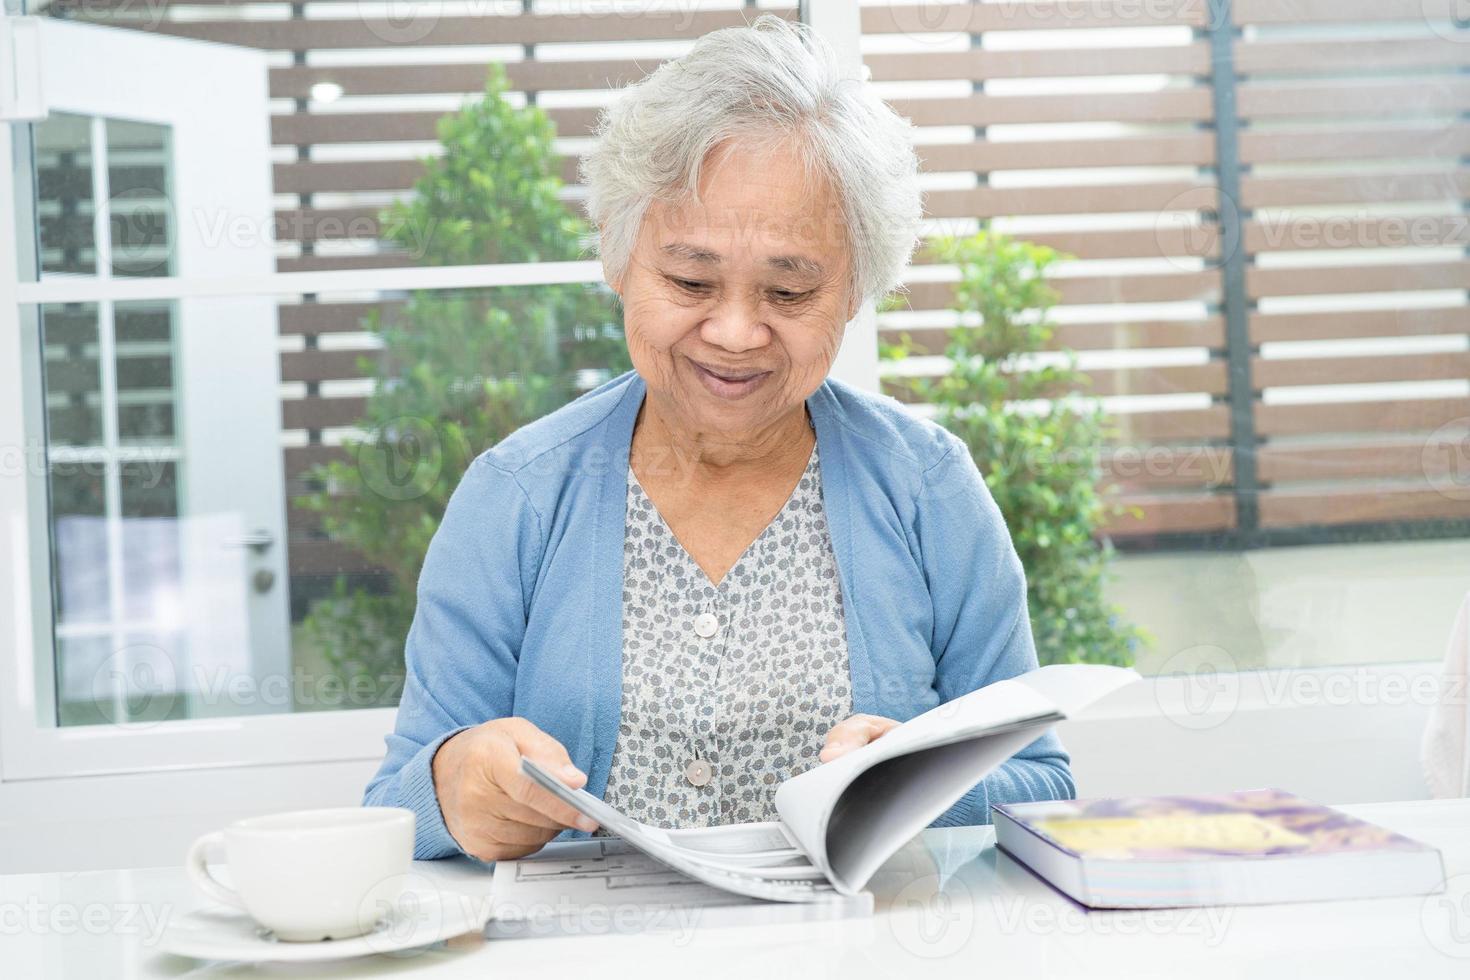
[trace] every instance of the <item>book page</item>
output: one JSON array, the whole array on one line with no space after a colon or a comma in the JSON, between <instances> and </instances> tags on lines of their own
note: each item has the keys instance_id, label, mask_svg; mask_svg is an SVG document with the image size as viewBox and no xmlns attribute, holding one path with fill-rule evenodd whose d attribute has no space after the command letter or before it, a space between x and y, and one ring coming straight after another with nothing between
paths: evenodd
<instances>
[{"instance_id":1,"label":"book page","mask_svg":"<svg viewBox=\"0 0 1470 980\"><path fill-rule=\"evenodd\" d=\"M821 871L804 858L800 864L791 866L744 868L728 862L729 855L714 854L677 843L669 831L634 821L613 807L583 790L572 790L530 760L522 757L521 766L524 773L559 799L596 821L606 830L671 868L699 881L742 895L779 901L815 902L841 900ZM745 840L768 844L770 836L743 834ZM727 847L737 838L728 834L723 841Z\"/></svg>"},{"instance_id":2,"label":"book page","mask_svg":"<svg viewBox=\"0 0 1470 980\"><path fill-rule=\"evenodd\" d=\"M741 895L690 878L614 837L552 842L532 856L494 864L493 912L483 931L488 940L629 932L674 931L688 938L696 928L816 921L839 917L871 915L873 905L869 894L837 902L777 903Z\"/></svg>"},{"instance_id":3,"label":"book page","mask_svg":"<svg viewBox=\"0 0 1470 980\"><path fill-rule=\"evenodd\" d=\"M890 855L933 821L982 778L1044 733L1052 722L1045 721L919 751L884 761L864 771L842 794L831 812L825 836L830 879L843 894L859 891Z\"/></svg>"},{"instance_id":4,"label":"book page","mask_svg":"<svg viewBox=\"0 0 1470 980\"><path fill-rule=\"evenodd\" d=\"M1040 736L1050 725L1085 708L1088 704L1138 679L1134 670L1096 665L1055 665L999 682L931 709L863 747L786 781L777 791L774 804L788 830L840 893L851 894L861 889L880 864L1008 758Z\"/></svg>"},{"instance_id":5,"label":"book page","mask_svg":"<svg viewBox=\"0 0 1470 980\"><path fill-rule=\"evenodd\" d=\"M669 831L637 822L583 790L572 790L524 757L521 770L554 795L646 854L691 877L740 894L781 901L821 901L860 892L878 866L988 774L1056 722L1139 678L1132 670L1096 665L1055 665L993 684L927 711L863 747L788 780L778 788L774 801L782 823Z\"/></svg>"},{"instance_id":6,"label":"book page","mask_svg":"<svg viewBox=\"0 0 1470 980\"><path fill-rule=\"evenodd\" d=\"M672 843L708 857L726 866L755 869L768 869L794 865L810 865L810 861L780 824L775 822L757 823L682 829L670 829L663 831Z\"/></svg>"},{"instance_id":7,"label":"book page","mask_svg":"<svg viewBox=\"0 0 1470 980\"><path fill-rule=\"evenodd\" d=\"M1073 717L1115 691L1139 679L1137 673L1130 669L1094 664L1066 664L1043 667L1012 678L1015 683L1028 687L1045 698L1064 716Z\"/></svg>"},{"instance_id":8,"label":"book page","mask_svg":"<svg viewBox=\"0 0 1470 980\"><path fill-rule=\"evenodd\" d=\"M668 829L663 832L674 842L691 849L712 854L746 854L754 852L796 849L796 845L779 822L764 822L681 829Z\"/></svg>"}]
</instances>

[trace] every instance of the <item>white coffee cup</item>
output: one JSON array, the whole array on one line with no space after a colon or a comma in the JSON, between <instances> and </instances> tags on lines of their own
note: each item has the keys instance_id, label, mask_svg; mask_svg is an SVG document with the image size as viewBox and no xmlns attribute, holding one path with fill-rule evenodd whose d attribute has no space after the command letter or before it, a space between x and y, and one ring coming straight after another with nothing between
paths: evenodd
<instances>
[{"instance_id":1,"label":"white coffee cup","mask_svg":"<svg viewBox=\"0 0 1470 980\"><path fill-rule=\"evenodd\" d=\"M404 808L346 807L292 812L243 819L194 841L186 860L186 871L198 889L213 900L242 909L284 941L313 941L349 938L371 932L398 899L411 865L414 840L414 813ZM234 887L226 887L210 874L206 862L217 855L223 857Z\"/></svg>"}]
</instances>

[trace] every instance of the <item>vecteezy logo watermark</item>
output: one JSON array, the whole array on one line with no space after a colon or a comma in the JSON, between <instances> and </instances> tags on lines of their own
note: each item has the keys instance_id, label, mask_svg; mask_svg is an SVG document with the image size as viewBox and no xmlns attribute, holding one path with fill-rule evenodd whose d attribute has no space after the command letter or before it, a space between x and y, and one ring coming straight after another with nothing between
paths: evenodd
<instances>
[{"instance_id":1,"label":"vecteezy logo watermark","mask_svg":"<svg viewBox=\"0 0 1470 980\"><path fill-rule=\"evenodd\" d=\"M1421 11L1424 21L1437 36L1445 40L1457 43L1470 43L1470 0L1421 0Z\"/></svg>"},{"instance_id":2,"label":"vecteezy logo watermark","mask_svg":"<svg viewBox=\"0 0 1470 980\"><path fill-rule=\"evenodd\" d=\"M991 898L999 930L1008 934L1121 936L1160 935L1198 937L1206 948L1218 946L1225 938L1236 909L1231 907L1086 911L1057 899L1039 900L1022 896L1005 897L998 895Z\"/></svg>"},{"instance_id":3,"label":"vecteezy logo watermark","mask_svg":"<svg viewBox=\"0 0 1470 980\"><path fill-rule=\"evenodd\" d=\"M0 445L0 479L26 476L60 478L102 478L107 470L107 463L84 450L66 446L49 445L45 440L28 440L24 443ZM176 450L165 446L130 448L127 465L129 485L144 489L155 489L178 459Z\"/></svg>"},{"instance_id":4,"label":"vecteezy logo watermark","mask_svg":"<svg viewBox=\"0 0 1470 980\"><path fill-rule=\"evenodd\" d=\"M1192 730L1204 730L1216 727L1230 718L1238 705L1240 696L1238 665L1233 657L1222 647L1206 644L1186 648L1169 657L1162 666L1154 687L1156 700L1163 714L1176 724Z\"/></svg>"},{"instance_id":5,"label":"vecteezy logo watermark","mask_svg":"<svg viewBox=\"0 0 1470 980\"><path fill-rule=\"evenodd\" d=\"M124 22L132 29L155 30L164 19L165 8L169 5L169 0L68 0L65 16L83 21L100 21L104 23L113 20Z\"/></svg>"},{"instance_id":6,"label":"vecteezy logo watermark","mask_svg":"<svg viewBox=\"0 0 1470 980\"><path fill-rule=\"evenodd\" d=\"M276 710L382 707L398 704L404 680L401 672L339 674L331 670L310 671L298 666L287 672L252 673L233 665L184 661L181 667L172 654L159 647L142 643L122 647L105 657L92 672L89 695L102 712L99 722L125 723L132 728L149 727L177 716L176 706L187 706L191 713L206 708L265 709Z\"/></svg>"},{"instance_id":7,"label":"vecteezy logo watermark","mask_svg":"<svg viewBox=\"0 0 1470 980\"><path fill-rule=\"evenodd\" d=\"M1314 667L1250 672L1252 707L1270 708L1277 707L1356 706L1390 707L1448 705L1461 706L1467 704L1467 684L1463 678L1442 677L1438 671L1427 671L1403 665L1349 665L1337 667ZM1185 649L1167 660L1154 684L1155 696L1162 713L1181 727L1197 730L1214 728L1231 718L1242 700L1242 676L1234 659L1223 648L1203 645Z\"/></svg>"},{"instance_id":8,"label":"vecteezy logo watermark","mask_svg":"<svg viewBox=\"0 0 1470 980\"><path fill-rule=\"evenodd\" d=\"M109 198L108 207L113 268L131 275L152 276L166 275L170 271L176 224L173 201L163 189L134 185Z\"/></svg>"},{"instance_id":9,"label":"vecteezy logo watermark","mask_svg":"<svg viewBox=\"0 0 1470 980\"><path fill-rule=\"evenodd\" d=\"M138 643L120 647L104 658L92 674L91 697L96 704L109 706L113 722L128 722L132 728L151 727L171 716L177 699L182 696L173 659L167 651L155 645Z\"/></svg>"},{"instance_id":10,"label":"vecteezy logo watermark","mask_svg":"<svg viewBox=\"0 0 1470 980\"><path fill-rule=\"evenodd\" d=\"M1459 874L1449 879L1443 892L1426 896L1421 907L1421 926L1431 945L1442 954L1459 959L1470 959L1470 874Z\"/></svg>"},{"instance_id":11,"label":"vecteezy logo watermark","mask_svg":"<svg viewBox=\"0 0 1470 980\"><path fill-rule=\"evenodd\" d=\"M154 905L136 902L48 902L33 896L20 901L0 901L0 936L56 936L69 937L81 934L95 936L137 936L144 946L156 946L174 910L171 904Z\"/></svg>"},{"instance_id":12,"label":"vecteezy logo watermark","mask_svg":"<svg viewBox=\"0 0 1470 980\"><path fill-rule=\"evenodd\" d=\"M360 0L357 5L359 18L373 36L389 44L411 44L424 40L437 27L444 12L443 0L391 0L387 3L364 3Z\"/></svg>"},{"instance_id":13,"label":"vecteezy logo watermark","mask_svg":"<svg viewBox=\"0 0 1470 980\"><path fill-rule=\"evenodd\" d=\"M477 906L489 901L466 895L446 893L428 876L414 871L391 876L379 882L363 897L358 908L358 926L370 947L376 952L405 956L414 955L447 936L447 932L464 931L484 921Z\"/></svg>"},{"instance_id":14,"label":"vecteezy logo watermark","mask_svg":"<svg viewBox=\"0 0 1470 980\"><path fill-rule=\"evenodd\" d=\"M1240 246L1239 233L1239 210L1234 200L1214 187L1199 186L1180 193L1163 205L1154 222L1155 242L1161 256L1177 268L1187 271L1195 270L1200 261L1216 258L1222 263L1229 259Z\"/></svg>"},{"instance_id":15,"label":"vecteezy logo watermark","mask_svg":"<svg viewBox=\"0 0 1470 980\"><path fill-rule=\"evenodd\" d=\"M972 895L962 880L952 878L942 883L937 875L923 875L909 882L894 898L886 920L898 945L913 956L929 959L945 958L960 952L969 942L975 930L975 913Z\"/></svg>"},{"instance_id":16,"label":"vecteezy logo watermark","mask_svg":"<svg viewBox=\"0 0 1470 980\"><path fill-rule=\"evenodd\" d=\"M1213 29L1223 23L1225 4L1213 4L1208 0L1057 0L1040 4L1024 0L995 0L982 4L961 3L954 0L922 0L890 6L880 12L886 17L869 31L878 34L903 34L916 41L932 44L946 43L957 34L979 35L996 30L998 24L1010 29L1044 30L1073 27L1123 28L1169 26L1188 26Z\"/></svg>"},{"instance_id":17,"label":"vecteezy logo watermark","mask_svg":"<svg viewBox=\"0 0 1470 980\"><path fill-rule=\"evenodd\" d=\"M365 487L385 499L396 501L415 499L428 493L444 469L444 447L436 427L426 419L404 416L392 420L379 427L375 433L357 447L357 466Z\"/></svg>"},{"instance_id":18,"label":"vecteezy logo watermark","mask_svg":"<svg viewBox=\"0 0 1470 980\"><path fill-rule=\"evenodd\" d=\"M1461 502L1470 501L1470 417L1462 417L1446 423L1438 428L1426 439L1421 452L1421 468L1426 481L1435 492L1448 499Z\"/></svg>"},{"instance_id":19,"label":"vecteezy logo watermark","mask_svg":"<svg viewBox=\"0 0 1470 980\"><path fill-rule=\"evenodd\" d=\"M978 15L985 12L970 4L955 3L951 0L921 0L917 3L890 6L884 13L892 21L882 23L879 33L897 33L924 44L947 45L955 35L977 32Z\"/></svg>"},{"instance_id":20,"label":"vecteezy logo watermark","mask_svg":"<svg viewBox=\"0 0 1470 980\"><path fill-rule=\"evenodd\" d=\"M373 36L391 44L411 44L427 38L446 16L446 4L441 0L391 0L386 4L359 0L357 7L358 17ZM628 3L623 0L565 0L554 5L556 14L576 17L580 20L615 18L644 21L657 19L663 22L660 26L674 36L687 35L701 8L702 0L688 0L635 3ZM476 20L513 19L502 15L507 13L505 0L461 0L455 3L452 13L456 19ZM519 12L520 4L511 3L514 12Z\"/></svg>"},{"instance_id":21,"label":"vecteezy logo watermark","mask_svg":"<svg viewBox=\"0 0 1470 980\"><path fill-rule=\"evenodd\" d=\"M1470 227L1470 216L1460 215L1381 216L1366 208L1326 215L1306 210L1274 207L1269 213L1253 215L1252 222L1260 237L1259 251L1270 251L1290 247L1301 249L1386 248L1445 246L1462 239Z\"/></svg>"},{"instance_id":22,"label":"vecteezy logo watermark","mask_svg":"<svg viewBox=\"0 0 1470 980\"><path fill-rule=\"evenodd\" d=\"M687 945L693 940L703 910L696 906L652 905L641 902L606 903L598 902L575 902L566 896L560 896L554 901L497 900L494 905L494 921L489 923L487 934L492 938L514 938L641 933L659 933L671 938L672 945L679 947Z\"/></svg>"}]
</instances>

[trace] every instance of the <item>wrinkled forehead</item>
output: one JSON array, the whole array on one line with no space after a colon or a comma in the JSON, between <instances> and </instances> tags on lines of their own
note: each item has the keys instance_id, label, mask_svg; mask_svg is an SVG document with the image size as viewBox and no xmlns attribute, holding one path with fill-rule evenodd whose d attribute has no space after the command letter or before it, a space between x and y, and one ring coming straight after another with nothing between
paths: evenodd
<instances>
[{"instance_id":1,"label":"wrinkled forehead","mask_svg":"<svg viewBox=\"0 0 1470 980\"><path fill-rule=\"evenodd\" d=\"M849 245L848 230L839 196L825 174L806 166L799 155L787 148L758 146L713 150L700 170L697 187L673 191L652 203L646 215L644 232L659 254L697 262L753 258L797 273L832 272L846 264Z\"/></svg>"}]
</instances>

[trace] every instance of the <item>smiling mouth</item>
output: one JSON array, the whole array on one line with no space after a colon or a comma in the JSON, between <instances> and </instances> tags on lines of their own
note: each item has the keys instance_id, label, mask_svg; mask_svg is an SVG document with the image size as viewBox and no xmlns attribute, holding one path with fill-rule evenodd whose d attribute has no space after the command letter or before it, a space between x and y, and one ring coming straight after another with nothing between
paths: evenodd
<instances>
[{"instance_id":1,"label":"smiling mouth","mask_svg":"<svg viewBox=\"0 0 1470 980\"><path fill-rule=\"evenodd\" d=\"M756 389L771 375L771 371L728 371L709 367L691 359L690 362L706 389L718 397L729 399L737 399L743 397Z\"/></svg>"},{"instance_id":2,"label":"smiling mouth","mask_svg":"<svg viewBox=\"0 0 1470 980\"><path fill-rule=\"evenodd\" d=\"M704 372L720 380L732 383L739 383L748 381L762 376L769 372L740 372L728 371L712 368L698 362L693 362Z\"/></svg>"}]
</instances>

